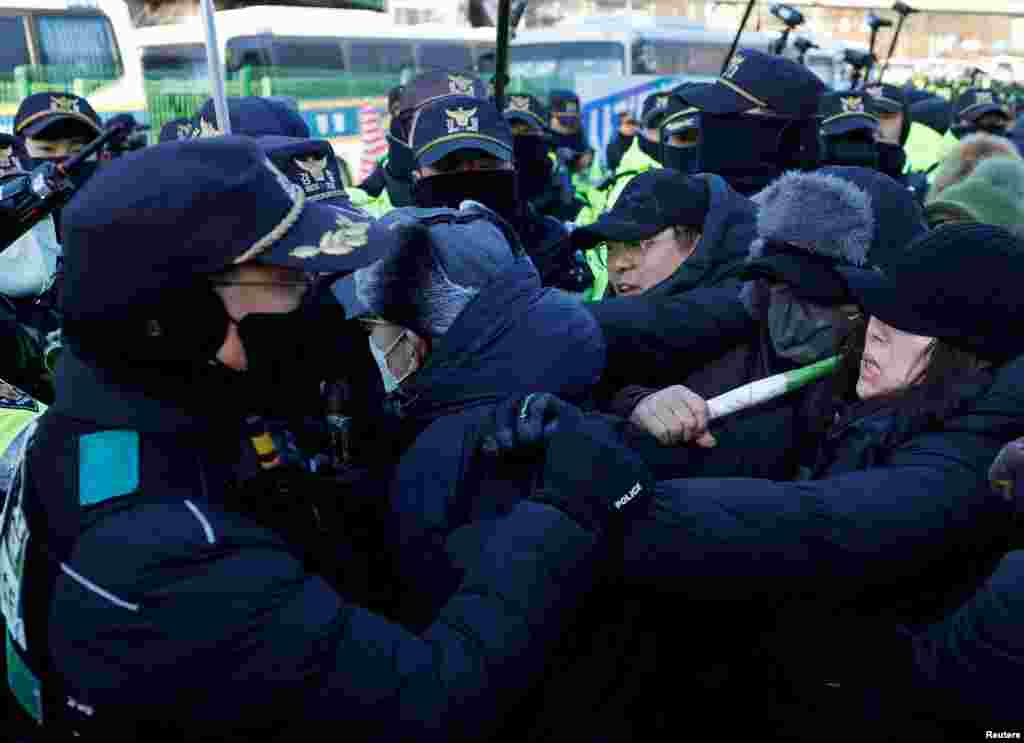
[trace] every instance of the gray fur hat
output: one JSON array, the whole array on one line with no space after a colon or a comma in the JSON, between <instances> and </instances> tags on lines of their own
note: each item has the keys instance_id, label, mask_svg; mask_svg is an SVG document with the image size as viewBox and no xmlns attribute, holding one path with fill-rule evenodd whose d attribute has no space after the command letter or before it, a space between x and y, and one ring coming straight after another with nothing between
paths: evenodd
<instances>
[{"instance_id":1,"label":"gray fur hat","mask_svg":"<svg viewBox=\"0 0 1024 743\"><path fill-rule=\"evenodd\" d=\"M395 244L383 259L355 272L354 279L356 297L369 311L388 321L430 337L441 337L480 290L498 277L516 261L518 245L512 245L493 213L475 202L463 202L461 210L406 208L393 210L371 227L371 235Z\"/></svg>"},{"instance_id":2,"label":"gray fur hat","mask_svg":"<svg viewBox=\"0 0 1024 743\"><path fill-rule=\"evenodd\" d=\"M759 206L756 238L751 246L744 274L749 278L774 278L789 284L808 299L829 303L844 301L846 293L841 281L828 267L838 265L885 267L887 256L905 249L913 239L927 230L920 207L908 189L882 173L870 169L853 167L828 167L812 172L787 172L751 199Z\"/></svg>"}]
</instances>

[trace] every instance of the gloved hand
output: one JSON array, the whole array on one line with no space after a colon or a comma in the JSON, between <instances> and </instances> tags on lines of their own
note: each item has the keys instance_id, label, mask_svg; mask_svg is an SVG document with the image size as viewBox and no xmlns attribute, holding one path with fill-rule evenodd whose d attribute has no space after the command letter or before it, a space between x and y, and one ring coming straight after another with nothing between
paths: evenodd
<instances>
[{"instance_id":1,"label":"gloved hand","mask_svg":"<svg viewBox=\"0 0 1024 743\"><path fill-rule=\"evenodd\" d=\"M550 438L547 449L542 488L530 498L553 505L569 515L586 529L602 534L645 511L649 505L655 479L643 459L625 444L618 428L609 417L588 416L571 425L562 426Z\"/></svg>"},{"instance_id":2,"label":"gloved hand","mask_svg":"<svg viewBox=\"0 0 1024 743\"><path fill-rule=\"evenodd\" d=\"M521 400L509 399L497 407L489 431L482 437L480 448L485 454L493 456L505 456L519 454L531 454L541 451L552 436L561 428L567 425L573 425L582 419L582 413L574 406L549 393L532 393Z\"/></svg>"},{"instance_id":3,"label":"gloved hand","mask_svg":"<svg viewBox=\"0 0 1024 743\"><path fill-rule=\"evenodd\" d=\"M1006 444L999 453L990 468L989 473L989 480L992 487L995 491L1011 502L1015 502L1017 513L1024 511L1024 437Z\"/></svg>"}]
</instances>

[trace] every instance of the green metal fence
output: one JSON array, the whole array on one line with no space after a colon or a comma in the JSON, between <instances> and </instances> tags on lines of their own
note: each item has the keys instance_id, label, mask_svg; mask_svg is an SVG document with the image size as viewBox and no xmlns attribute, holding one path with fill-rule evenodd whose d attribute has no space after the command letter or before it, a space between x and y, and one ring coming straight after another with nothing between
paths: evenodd
<instances>
[{"instance_id":1,"label":"green metal fence","mask_svg":"<svg viewBox=\"0 0 1024 743\"><path fill-rule=\"evenodd\" d=\"M83 65L41 66L23 65L14 68L12 77L0 77L0 104L17 104L26 97L34 93L58 91L86 96L117 79L117 72L111 68L96 68Z\"/></svg>"}]
</instances>

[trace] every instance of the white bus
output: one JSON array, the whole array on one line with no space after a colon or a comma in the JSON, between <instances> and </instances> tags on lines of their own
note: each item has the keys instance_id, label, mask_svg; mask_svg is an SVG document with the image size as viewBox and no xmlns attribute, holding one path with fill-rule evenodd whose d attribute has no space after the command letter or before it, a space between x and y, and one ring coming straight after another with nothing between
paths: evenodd
<instances>
[{"instance_id":1,"label":"white bus","mask_svg":"<svg viewBox=\"0 0 1024 743\"><path fill-rule=\"evenodd\" d=\"M361 151L359 135L359 109L368 104L383 111L386 91L431 66L477 71L479 58L495 48L495 29L471 29L429 24L396 27L387 14L362 10L268 6L256 6L215 13L217 36L229 95L238 94L243 75L250 74L252 95L283 95L295 98L313 136L331 141L350 174L357 173ZM133 111L150 105L150 118L154 119L154 90L167 95L208 94L209 84L203 26L199 18L189 18L183 22L137 29L133 36L142 74L134 78L134 90L122 89L119 102L101 98L99 105ZM273 83L269 91L261 82Z\"/></svg>"},{"instance_id":2,"label":"white bus","mask_svg":"<svg viewBox=\"0 0 1024 743\"><path fill-rule=\"evenodd\" d=\"M75 80L88 81L89 89L119 80L124 74L123 51L111 20L95 3L60 0L16 0L0 4L0 89L2 93L0 116L7 128L23 94L30 92L25 85L39 86L46 84L71 90Z\"/></svg>"},{"instance_id":3,"label":"white bus","mask_svg":"<svg viewBox=\"0 0 1024 743\"><path fill-rule=\"evenodd\" d=\"M712 81L718 77L734 38L734 33L707 29L684 19L633 15L613 15L587 18L563 23L545 30L529 30L518 33L510 48L509 74L513 85L541 97L554 88L571 88L580 96L585 126L591 144L600 156L614 132L614 115L622 111L638 112L643 99L654 92L671 88L685 81ZM808 53L806 63L828 86L836 86L841 79L841 66L836 52L825 48ZM741 35L739 46L768 52L778 36L772 33L747 32ZM795 56L797 51L790 46L786 56Z\"/></svg>"}]
</instances>

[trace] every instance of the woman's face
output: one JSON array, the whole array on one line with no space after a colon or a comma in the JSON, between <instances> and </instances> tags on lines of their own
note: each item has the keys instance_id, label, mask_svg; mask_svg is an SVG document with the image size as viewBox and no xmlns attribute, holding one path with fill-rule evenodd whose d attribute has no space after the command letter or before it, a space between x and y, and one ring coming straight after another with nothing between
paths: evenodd
<instances>
[{"instance_id":1,"label":"woman's face","mask_svg":"<svg viewBox=\"0 0 1024 743\"><path fill-rule=\"evenodd\" d=\"M911 334L896 329L874 317L870 317L856 390L858 397L863 400L899 391L916 383L927 368L935 338Z\"/></svg>"}]
</instances>

